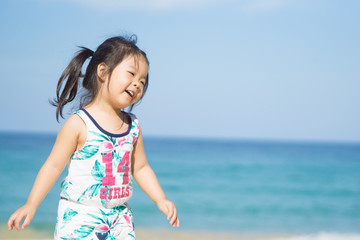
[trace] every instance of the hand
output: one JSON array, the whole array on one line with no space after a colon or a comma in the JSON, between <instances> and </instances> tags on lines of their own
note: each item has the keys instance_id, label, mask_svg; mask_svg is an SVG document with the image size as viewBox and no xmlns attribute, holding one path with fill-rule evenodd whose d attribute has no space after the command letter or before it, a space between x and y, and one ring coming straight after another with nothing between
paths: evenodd
<instances>
[{"instance_id":1,"label":"hand","mask_svg":"<svg viewBox=\"0 0 360 240\"><path fill-rule=\"evenodd\" d=\"M8 221L8 229L9 231L13 229L14 225L19 232L20 230L20 223L24 217L25 219L22 225L21 229L25 229L30 223L34 216L37 209L27 204L26 204L20 208L11 215Z\"/></svg>"},{"instance_id":2,"label":"hand","mask_svg":"<svg viewBox=\"0 0 360 240\"><path fill-rule=\"evenodd\" d=\"M167 220L170 220L170 224L174 227L176 226L179 227L179 220L177 216L177 213L175 205L170 201L166 199L162 200L157 203L159 210L167 216Z\"/></svg>"}]
</instances>

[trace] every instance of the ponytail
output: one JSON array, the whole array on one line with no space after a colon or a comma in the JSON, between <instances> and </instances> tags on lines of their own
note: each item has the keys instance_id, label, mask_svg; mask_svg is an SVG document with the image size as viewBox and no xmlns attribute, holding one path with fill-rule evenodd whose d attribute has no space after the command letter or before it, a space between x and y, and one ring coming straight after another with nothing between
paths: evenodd
<instances>
[{"instance_id":1,"label":"ponytail","mask_svg":"<svg viewBox=\"0 0 360 240\"><path fill-rule=\"evenodd\" d=\"M62 115L63 108L66 104L74 100L77 94L78 86L80 77L85 77L81 74L81 70L84 63L89 57L93 56L94 52L86 47L79 47L83 50L78 51L76 56L72 60L63 72L58 82L57 86L56 95L56 99L55 99L49 103L56 107L56 118L59 123L59 114L63 119L63 113ZM66 79L66 83L62 91L61 90L63 84Z\"/></svg>"}]
</instances>

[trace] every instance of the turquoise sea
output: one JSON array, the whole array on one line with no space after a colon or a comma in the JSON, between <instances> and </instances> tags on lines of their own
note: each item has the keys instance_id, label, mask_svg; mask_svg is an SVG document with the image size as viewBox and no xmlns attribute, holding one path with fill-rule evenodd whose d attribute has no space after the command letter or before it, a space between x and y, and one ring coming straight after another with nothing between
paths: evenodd
<instances>
[{"instance_id":1,"label":"turquoise sea","mask_svg":"<svg viewBox=\"0 0 360 240\"><path fill-rule=\"evenodd\" d=\"M324 232L330 232L336 234L349 233L360 234L360 143L283 142L273 141L166 138L154 138L144 136L144 142L148 160L156 174L168 198L176 204L181 222L181 228L191 230L203 230L258 233L283 233L306 234ZM3 226L11 213L25 203L38 171L49 154L56 137L55 134L0 132L0 185L1 189L0 206L0 221ZM142 227L170 228L165 216L159 212L156 205L136 185L133 197L128 204L133 208L135 219L135 226ZM52 230L55 224L56 214L59 197L61 179L65 177L66 169L38 209L31 226L35 228L44 228Z\"/></svg>"}]
</instances>

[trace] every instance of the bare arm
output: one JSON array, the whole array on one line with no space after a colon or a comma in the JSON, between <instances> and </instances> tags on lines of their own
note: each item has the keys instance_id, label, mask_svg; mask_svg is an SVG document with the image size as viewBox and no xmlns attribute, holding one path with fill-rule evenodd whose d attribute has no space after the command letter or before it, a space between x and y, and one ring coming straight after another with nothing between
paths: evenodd
<instances>
[{"instance_id":1,"label":"bare arm","mask_svg":"<svg viewBox=\"0 0 360 240\"><path fill-rule=\"evenodd\" d=\"M12 214L8 221L8 229L12 230L14 226L19 232L20 228L20 223L23 218L26 218L21 228L23 229L27 227L31 221L40 203L45 197L52 187L65 167L71 155L76 148L78 139L79 132L78 130L82 120L78 116L72 115L64 124L59 132L51 153L41 168L37 176L29 196L25 205Z\"/></svg>"},{"instance_id":2,"label":"bare arm","mask_svg":"<svg viewBox=\"0 0 360 240\"><path fill-rule=\"evenodd\" d=\"M144 150L141 129L139 132L139 136L135 145L132 157L133 169L133 175L137 183L140 187L158 207L160 211L164 213L172 226L175 227L175 226L179 227L179 222L175 205L167 199L160 185L154 172L148 163Z\"/></svg>"}]
</instances>

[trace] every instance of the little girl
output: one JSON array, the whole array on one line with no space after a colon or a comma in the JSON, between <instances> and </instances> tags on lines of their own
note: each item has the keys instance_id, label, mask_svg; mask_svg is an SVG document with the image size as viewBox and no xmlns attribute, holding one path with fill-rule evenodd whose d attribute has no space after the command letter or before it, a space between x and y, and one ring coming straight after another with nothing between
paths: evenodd
<instances>
[{"instance_id":1,"label":"little girl","mask_svg":"<svg viewBox=\"0 0 360 240\"><path fill-rule=\"evenodd\" d=\"M84 94L80 101L80 109L70 116L60 130L51 153L39 172L26 204L12 214L8 222L8 229L12 230L14 226L20 232L20 222L25 219L21 228L25 229L32 220L37 208L68 163L68 176L62 181L54 239L135 239L132 211L126 202L131 198L133 189L133 177L141 188L167 217L173 227L179 227L179 221L175 205L167 199L153 171L147 161L144 151L142 135L138 120L135 115L121 110L129 107L131 112L133 107L144 95L148 86L148 74L149 62L145 53L136 46L136 37L133 38L113 37L108 39L101 44L95 52L83 47L72 60L60 77L57 87L57 98L52 104L57 107L56 112L57 121L59 116L63 117L62 112L64 105L74 100L78 92L79 79L83 77L81 90ZM81 74L81 69L87 58L91 58L84 75Z\"/></svg>"}]
</instances>

